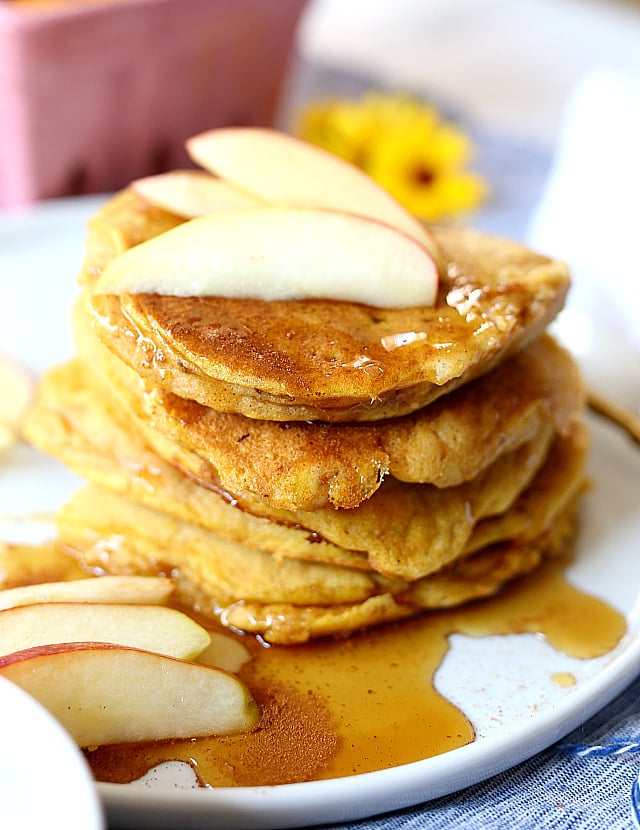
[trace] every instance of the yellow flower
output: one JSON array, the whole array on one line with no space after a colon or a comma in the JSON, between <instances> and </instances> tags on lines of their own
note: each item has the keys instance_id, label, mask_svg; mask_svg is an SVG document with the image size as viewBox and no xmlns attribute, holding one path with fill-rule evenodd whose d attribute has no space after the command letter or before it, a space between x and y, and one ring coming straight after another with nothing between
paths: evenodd
<instances>
[{"instance_id":1,"label":"yellow flower","mask_svg":"<svg viewBox=\"0 0 640 830\"><path fill-rule=\"evenodd\" d=\"M329 150L361 167L376 180L410 211L423 220L434 220L451 216L476 208L487 196L487 186L479 176L466 169L472 153L472 146L467 136L451 124L443 121L435 109L407 96L370 93L358 101L336 100L310 104L302 114L299 131L302 137Z\"/></svg>"}]
</instances>

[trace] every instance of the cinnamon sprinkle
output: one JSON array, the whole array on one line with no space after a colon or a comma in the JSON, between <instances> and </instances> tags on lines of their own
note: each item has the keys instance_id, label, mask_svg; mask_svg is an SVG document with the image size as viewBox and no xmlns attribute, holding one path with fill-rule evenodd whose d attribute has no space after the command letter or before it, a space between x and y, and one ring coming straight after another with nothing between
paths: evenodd
<instances>
[{"instance_id":1,"label":"cinnamon sprinkle","mask_svg":"<svg viewBox=\"0 0 640 830\"><path fill-rule=\"evenodd\" d=\"M251 733L189 741L180 741L98 747L87 755L95 776L100 781L126 783L140 777L158 763L189 758L195 772L204 767L208 771L201 781L201 785L223 786L245 786L272 785L315 780L327 766L339 744L332 716L324 703L311 691L300 691L289 685L279 684L260 676L250 668L240 673L252 690L262 713L261 720Z\"/></svg>"},{"instance_id":2,"label":"cinnamon sprinkle","mask_svg":"<svg viewBox=\"0 0 640 830\"><path fill-rule=\"evenodd\" d=\"M326 766L338 746L338 739L329 710L313 691L302 692L288 685L278 685L259 677L245 678L250 687L255 690L255 697L262 710L262 718L252 733L238 741L235 737L221 739L221 744L231 744L236 783L241 786L270 785L314 780Z\"/></svg>"}]
</instances>

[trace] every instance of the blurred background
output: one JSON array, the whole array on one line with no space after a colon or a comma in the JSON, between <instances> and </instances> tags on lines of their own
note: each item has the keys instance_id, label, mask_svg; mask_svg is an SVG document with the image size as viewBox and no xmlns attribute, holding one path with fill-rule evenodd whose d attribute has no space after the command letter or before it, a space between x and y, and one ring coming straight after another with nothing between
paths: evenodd
<instances>
[{"instance_id":1,"label":"blurred background","mask_svg":"<svg viewBox=\"0 0 640 830\"><path fill-rule=\"evenodd\" d=\"M573 105L585 86L604 72L640 85L640 3L603 0L417 0L318 0L310 3L302 19L297 41L302 63L295 74L297 106L306 99L350 90L351 95L370 87L414 92L435 104L444 116L459 124L474 142L470 165L488 182L488 196L471 218L477 227L519 237L526 236L534 208L538 205L560 148L569 131ZM588 181L594 183L598 169L618 173L616 123L610 123L602 138L607 146L595 146ZM593 111L594 126L609 113ZM584 136L584 145L592 148L593 136ZM637 152L627 162L640 166ZM636 91L633 104L640 108Z\"/></svg>"},{"instance_id":2,"label":"blurred background","mask_svg":"<svg viewBox=\"0 0 640 830\"><path fill-rule=\"evenodd\" d=\"M599 308L603 274L628 279L631 291L640 278L634 248L640 179L640 3L622 0L291 0L0 0L0 215L49 199L114 191L138 176L191 165L182 147L185 138L207 128L225 125L267 124L295 132L360 164L423 220L462 219L483 229L519 238L569 261L590 291L586 310ZM631 313L623 290L611 301L613 323ZM633 314L631 337L640 338Z\"/></svg>"},{"instance_id":3,"label":"blurred background","mask_svg":"<svg viewBox=\"0 0 640 830\"><path fill-rule=\"evenodd\" d=\"M640 359L638 221L640 210L640 0L240 0L0 0L0 349L37 373L74 351L66 313L81 258L86 221L109 194L139 177L191 165L183 141L202 130L225 125L270 125L305 136L364 167L414 213L426 220L468 222L483 230L510 236L569 262L574 280L568 306L555 332L579 356L589 386L640 415ZM46 514L78 484L73 476L52 488L41 456L15 455L6 465L1 499L5 515Z\"/></svg>"}]
</instances>

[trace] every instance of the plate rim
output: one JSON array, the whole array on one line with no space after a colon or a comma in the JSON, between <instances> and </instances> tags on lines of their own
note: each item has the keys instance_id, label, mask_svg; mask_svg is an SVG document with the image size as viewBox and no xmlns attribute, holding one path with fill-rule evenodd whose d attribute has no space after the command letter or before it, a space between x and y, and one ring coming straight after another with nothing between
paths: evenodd
<instances>
[{"instance_id":1,"label":"plate rim","mask_svg":"<svg viewBox=\"0 0 640 830\"><path fill-rule=\"evenodd\" d=\"M604 670L568 692L561 702L536 714L529 729L531 741L523 744L523 729L515 729L507 734L489 736L436 756L386 769L339 778L279 785L250 787L198 788L191 790L145 789L140 785L126 785L98 782L97 787L108 811L161 809L174 815L182 814L185 799L189 799L196 812L209 820L209 827L247 828L247 815L238 815L238 808L246 808L248 798L260 799L260 816L252 817L251 828L261 830L277 827L287 828L311 826L318 823L318 815L309 816L309 789L319 803L329 795L332 802L322 810L321 821L326 823L357 820L435 800L480 783L520 764L554 744L597 713L626 689L640 676L640 638L637 632L628 631L610 655L614 655ZM359 789L364 786L384 808L371 812L371 799L365 805ZM291 800L285 806L277 802L280 795ZM403 792L398 791L401 779Z\"/></svg>"}]
</instances>

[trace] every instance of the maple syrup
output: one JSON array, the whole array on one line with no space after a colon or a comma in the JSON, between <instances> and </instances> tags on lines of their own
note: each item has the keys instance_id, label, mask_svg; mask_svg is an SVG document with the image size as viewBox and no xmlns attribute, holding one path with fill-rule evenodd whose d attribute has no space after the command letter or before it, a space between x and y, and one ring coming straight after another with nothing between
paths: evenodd
<instances>
[{"instance_id":1,"label":"maple syrup","mask_svg":"<svg viewBox=\"0 0 640 830\"><path fill-rule=\"evenodd\" d=\"M448 649L448 637L455 633L473 637L525 633L542 634L555 648L575 658L594 658L612 650L625 631L624 617L600 600L585 594L566 582L563 565L557 562L545 564L539 571L508 586L498 596L448 611L426 613L420 618L380 627L345 639L320 641L299 646L264 646L251 637L244 638L254 657L239 673L255 695L264 715L252 733L234 736L130 746L102 747L86 754L97 781L129 782L163 761L178 760L191 764L203 785L222 786L269 785L347 776L391 767L440 754L474 741L474 728L462 712L437 692L432 679Z\"/></svg>"}]
</instances>

